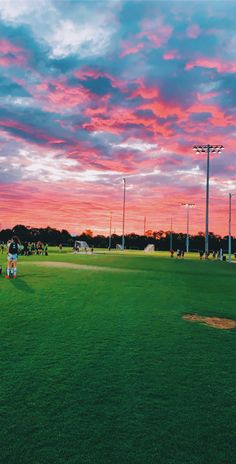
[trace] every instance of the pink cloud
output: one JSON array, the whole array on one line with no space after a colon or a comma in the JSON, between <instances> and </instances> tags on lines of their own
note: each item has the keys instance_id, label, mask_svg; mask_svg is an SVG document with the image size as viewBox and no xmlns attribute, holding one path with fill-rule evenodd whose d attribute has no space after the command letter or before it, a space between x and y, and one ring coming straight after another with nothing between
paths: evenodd
<instances>
[{"instance_id":1,"label":"pink cloud","mask_svg":"<svg viewBox=\"0 0 236 464\"><path fill-rule=\"evenodd\" d=\"M126 90L127 86L126 82L125 82L118 78L108 73L93 69L91 68L85 67L81 69L74 72L74 76L82 80L87 80L88 78L97 79L100 77L104 77L108 79L111 83L112 87L117 88L119 88L122 92L122 90Z\"/></svg>"},{"instance_id":2,"label":"pink cloud","mask_svg":"<svg viewBox=\"0 0 236 464\"><path fill-rule=\"evenodd\" d=\"M164 23L164 18L160 16L160 17L154 20L145 19L142 23L141 27L141 31L138 35L137 33L137 38L146 38L155 46L159 48L166 43L171 36L173 31L173 28L169 25Z\"/></svg>"},{"instance_id":3,"label":"pink cloud","mask_svg":"<svg viewBox=\"0 0 236 464\"><path fill-rule=\"evenodd\" d=\"M154 116L142 117L136 114L132 109L120 107L111 107L105 111L106 118L99 118L100 114L96 114L95 116L92 116L90 122L85 122L82 126L85 130L92 131L99 131L110 132L118 135L125 130L127 125L140 126L153 133L158 133L164 135L171 135L172 133L168 127L163 124L159 124ZM142 105L136 109L151 109L153 106L151 103L146 105Z\"/></svg>"},{"instance_id":4,"label":"pink cloud","mask_svg":"<svg viewBox=\"0 0 236 464\"><path fill-rule=\"evenodd\" d=\"M26 60L25 57L19 56L18 57L12 56L0 56L0 66L5 67L18 66L22 66L26 64Z\"/></svg>"},{"instance_id":5,"label":"pink cloud","mask_svg":"<svg viewBox=\"0 0 236 464\"><path fill-rule=\"evenodd\" d=\"M123 50L120 54L120 56L121 58L126 56L129 55L138 53L138 52L144 48L144 44L142 43L136 44L138 45L133 45L129 43L123 42L122 41L122 46Z\"/></svg>"},{"instance_id":6,"label":"pink cloud","mask_svg":"<svg viewBox=\"0 0 236 464\"><path fill-rule=\"evenodd\" d=\"M228 168L229 171L235 172L236 170L236 166L232 165L229 165Z\"/></svg>"},{"instance_id":7,"label":"pink cloud","mask_svg":"<svg viewBox=\"0 0 236 464\"><path fill-rule=\"evenodd\" d=\"M126 232L143 233L143 223L139 218L146 217L147 229L157 230L161 229L166 230L170 229L170 218L173 217L173 230L185 232L186 228L186 210L179 208L179 203L188 200L196 204L193 215L190 211L190 233L196 233L200 230L204 231L205 217L205 188L198 185L186 186L188 185L161 184L155 185L156 181L149 182L149 176L142 178L142 189L138 188L138 180L129 171L120 171L120 179L110 184L99 182L88 182L78 183L75 189L71 189L71 182L67 181L53 183L53 197L51 183L42 183L29 181L0 185L0 195L4 200L2 208L3 218L1 227L10 227L20 223L36 227L56 227L60 229L65 228L74 233L80 233L84 230L90 228L96 233L109 234L109 226L110 210L107 206L107 198L112 198L113 226L118 234L122 234L122 213L121 209L122 195L122 182L123 172L127 174L127 185L129 189L127 197L126 224ZM211 200L210 229L222 234L227 233L227 227L226 214L228 202L228 195L222 195L217 188L221 181L218 177L211 177L216 183L215 187L211 186ZM74 212L78 210L79 203L79 222ZM58 211L63 212L63 222L61 216ZM130 158L130 163L135 162ZM13 210L11 204L15 205Z\"/></svg>"},{"instance_id":8,"label":"pink cloud","mask_svg":"<svg viewBox=\"0 0 236 464\"><path fill-rule=\"evenodd\" d=\"M82 125L83 129L84 129L90 132L99 131L111 133L115 135L118 135L122 133L123 129L123 128L117 125L116 121L115 121L111 119L102 119L98 117L92 117L90 121L91 122L85 123Z\"/></svg>"},{"instance_id":9,"label":"pink cloud","mask_svg":"<svg viewBox=\"0 0 236 464\"><path fill-rule=\"evenodd\" d=\"M38 91L42 91L43 92L48 91L48 82L43 82L41 83L36 85L35 87Z\"/></svg>"},{"instance_id":10,"label":"pink cloud","mask_svg":"<svg viewBox=\"0 0 236 464\"><path fill-rule=\"evenodd\" d=\"M212 125L217 126L226 127L229 125L230 119L217 105L209 104L199 102L194 104L189 108L187 112L190 113L210 113L211 115L210 119L208 120L210 121Z\"/></svg>"},{"instance_id":11,"label":"pink cloud","mask_svg":"<svg viewBox=\"0 0 236 464\"><path fill-rule=\"evenodd\" d=\"M55 89L47 93L47 97L49 101L58 106L67 108L69 107L73 107L86 102L91 98L89 91L80 86L73 88L74 87L69 87L59 82L54 84L55 85Z\"/></svg>"},{"instance_id":12,"label":"pink cloud","mask_svg":"<svg viewBox=\"0 0 236 464\"><path fill-rule=\"evenodd\" d=\"M0 126L3 130L9 128L15 129L21 133L22 133L22 137L18 132L16 136L13 132L12 136L14 139L19 140L24 139L24 134L29 135L36 139L38 139L44 142L44 143L47 142L51 144L60 144L64 143L64 140L60 138L56 138L44 133L40 130L32 126L21 123L18 121L11 120L7 119L4 119L0 120Z\"/></svg>"},{"instance_id":13,"label":"pink cloud","mask_svg":"<svg viewBox=\"0 0 236 464\"><path fill-rule=\"evenodd\" d=\"M165 52L163 56L164 59L167 60L171 60L179 58L179 54L177 50L171 50L166 52Z\"/></svg>"},{"instance_id":14,"label":"pink cloud","mask_svg":"<svg viewBox=\"0 0 236 464\"><path fill-rule=\"evenodd\" d=\"M29 90L34 94L34 98L39 101L43 108L48 111L52 111L63 112L67 110L75 107L79 105L88 105L97 101L98 100L98 96L89 91L89 90L78 84L77 86L69 86L64 78L59 80L50 80L41 82ZM102 102L110 97L106 95L105 97L100 98L101 103Z\"/></svg>"},{"instance_id":15,"label":"pink cloud","mask_svg":"<svg viewBox=\"0 0 236 464\"><path fill-rule=\"evenodd\" d=\"M46 99L59 108L71 108L78 105L83 104L87 102L92 98L91 94L88 90L81 86L71 87L62 82L56 81L51 82L53 89L52 91L49 86L46 95Z\"/></svg>"},{"instance_id":16,"label":"pink cloud","mask_svg":"<svg viewBox=\"0 0 236 464\"><path fill-rule=\"evenodd\" d=\"M123 151L118 152L115 156L111 159L104 157L100 150L87 143L88 144L81 144L69 151L67 154L68 157L83 162L83 169L93 169L95 168L98 172L102 170L109 171L124 172L131 173L138 167L134 168L137 163L134 162L134 156L133 152Z\"/></svg>"},{"instance_id":17,"label":"pink cloud","mask_svg":"<svg viewBox=\"0 0 236 464\"><path fill-rule=\"evenodd\" d=\"M157 101L147 103L140 105L138 109L148 110L149 109L157 116L161 118L166 118L169 116L176 116L180 119L184 118L185 120L185 110L183 109L179 106L170 102L169 103L169 104L165 102L160 99L155 100Z\"/></svg>"},{"instance_id":18,"label":"pink cloud","mask_svg":"<svg viewBox=\"0 0 236 464\"><path fill-rule=\"evenodd\" d=\"M4 39L0 39L0 54L6 54L10 53L14 54L18 54L23 52L23 49L20 47L19 47Z\"/></svg>"},{"instance_id":19,"label":"pink cloud","mask_svg":"<svg viewBox=\"0 0 236 464\"><path fill-rule=\"evenodd\" d=\"M3 40L0 40L0 65L4 67L17 66L25 66L27 62L29 56L28 51L27 51L22 48L17 46L6 40L1 39Z\"/></svg>"},{"instance_id":20,"label":"pink cloud","mask_svg":"<svg viewBox=\"0 0 236 464\"><path fill-rule=\"evenodd\" d=\"M196 24L193 24L191 25L187 28L186 33L187 37L195 39L196 38L200 35L201 31L200 27Z\"/></svg>"},{"instance_id":21,"label":"pink cloud","mask_svg":"<svg viewBox=\"0 0 236 464\"><path fill-rule=\"evenodd\" d=\"M211 58L201 57L193 60L186 64L185 68L186 70L190 70L194 68L195 67L202 67L210 69L215 69L220 73L228 73L226 72L235 73L236 71L236 62L228 62L215 58Z\"/></svg>"},{"instance_id":22,"label":"pink cloud","mask_svg":"<svg viewBox=\"0 0 236 464\"><path fill-rule=\"evenodd\" d=\"M196 94L198 101L203 101L212 99L218 96L219 96L219 92L208 92L206 93L198 93Z\"/></svg>"},{"instance_id":23,"label":"pink cloud","mask_svg":"<svg viewBox=\"0 0 236 464\"><path fill-rule=\"evenodd\" d=\"M138 96L142 97L144 99L151 99L155 98L159 96L159 90L157 87L149 86L145 85L144 80L140 79L136 81L137 86L138 85L137 89L132 92L131 93L128 98L130 99L135 98Z\"/></svg>"},{"instance_id":24,"label":"pink cloud","mask_svg":"<svg viewBox=\"0 0 236 464\"><path fill-rule=\"evenodd\" d=\"M108 112L108 106L106 105L102 105L102 102L100 102L100 105L96 107L89 107L84 110L84 115L92 117L102 115L106 115Z\"/></svg>"},{"instance_id":25,"label":"pink cloud","mask_svg":"<svg viewBox=\"0 0 236 464\"><path fill-rule=\"evenodd\" d=\"M101 189L100 185L93 183L93 187L91 190L91 183L87 182L77 186L72 193L71 182L55 183L53 188L54 192L54 196L52 197L51 185L45 183L41 184L34 182L26 182L23 184L18 183L1 185L0 190L1 197L4 196L5 203L4 208L5 219L1 224L2 227L10 227L23 222L28 225L35 227L47 227L48 225L60 229L65 228L74 233L82 233L83 230L90 228L98 233L99 229L99 223L103 224L103 228L101 232L110 233L106 229L106 223L109 230L109 217L110 213L107 210L107 197L112 198L112 204L114 209L113 218L113 225L116 229L117 233L120 233L120 196L118 186L106 186L106 189ZM79 203L79 222L74 212L78 210ZM13 202L16 206L13 212L11 206ZM57 211L63 212L63 222L61 216Z\"/></svg>"}]
</instances>

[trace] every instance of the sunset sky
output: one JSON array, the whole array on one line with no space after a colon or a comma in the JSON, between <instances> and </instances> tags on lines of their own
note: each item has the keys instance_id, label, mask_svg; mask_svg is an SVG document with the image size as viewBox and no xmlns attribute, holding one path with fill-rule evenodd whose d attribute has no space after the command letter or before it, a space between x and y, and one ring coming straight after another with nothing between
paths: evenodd
<instances>
[{"instance_id":1,"label":"sunset sky","mask_svg":"<svg viewBox=\"0 0 236 464\"><path fill-rule=\"evenodd\" d=\"M190 233L204 231L205 207L206 156L196 154L192 149L194 144L223 144L225 148L221 155L212 156L210 166L210 231L227 235L228 209L228 194L236 192L236 2L212 0L198 1L52 0L0 0L0 192L1 200L0 229L20 224L29 226L66 228L70 233L79 233L88 228L97 233L109 234L110 211L113 215L112 232L122 233L122 219L123 177L127 182L126 232L143 233L144 217L147 229L169 229L172 216L174 230L186 231L186 210L180 206L181 202L195 203L196 207L190 211ZM236 196L233 211L233 234L236 234Z\"/></svg>"}]
</instances>

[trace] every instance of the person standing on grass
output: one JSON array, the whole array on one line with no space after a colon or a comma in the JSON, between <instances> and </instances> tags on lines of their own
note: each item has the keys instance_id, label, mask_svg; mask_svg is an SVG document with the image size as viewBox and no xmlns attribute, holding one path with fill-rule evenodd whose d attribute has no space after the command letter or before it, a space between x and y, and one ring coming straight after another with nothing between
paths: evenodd
<instances>
[{"instance_id":1,"label":"person standing on grass","mask_svg":"<svg viewBox=\"0 0 236 464\"><path fill-rule=\"evenodd\" d=\"M200 260L202 260L202 258L204 254L205 253L201 250L200 249L199 254Z\"/></svg>"},{"instance_id":2,"label":"person standing on grass","mask_svg":"<svg viewBox=\"0 0 236 464\"><path fill-rule=\"evenodd\" d=\"M21 248L20 246L20 242L17 236L13 236L12 240L9 242L8 247L7 266L7 271L6 278L9 279L10 277L10 270L13 265L14 272L13 277L16 278L17 270L17 258Z\"/></svg>"},{"instance_id":3,"label":"person standing on grass","mask_svg":"<svg viewBox=\"0 0 236 464\"><path fill-rule=\"evenodd\" d=\"M46 256L48 256L48 244L46 243L44 243L43 248L43 254Z\"/></svg>"}]
</instances>

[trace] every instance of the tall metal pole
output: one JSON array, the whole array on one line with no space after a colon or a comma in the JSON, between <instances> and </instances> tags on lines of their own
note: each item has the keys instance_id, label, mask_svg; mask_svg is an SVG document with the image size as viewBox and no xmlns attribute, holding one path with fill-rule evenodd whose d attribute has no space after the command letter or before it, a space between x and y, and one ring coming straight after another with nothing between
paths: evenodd
<instances>
[{"instance_id":1,"label":"tall metal pole","mask_svg":"<svg viewBox=\"0 0 236 464\"><path fill-rule=\"evenodd\" d=\"M123 186L124 184L123 193L123 217L122 234L122 248L124 251L125 245L125 209L126 193L126 180L127 179L123 178Z\"/></svg>"},{"instance_id":2,"label":"tall metal pole","mask_svg":"<svg viewBox=\"0 0 236 464\"><path fill-rule=\"evenodd\" d=\"M173 248L173 241L172 226L172 216L171 219L171 224L170 239L170 250L174 249Z\"/></svg>"},{"instance_id":3,"label":"tall metal pole","mask_svg":"<svg viewBox=\"0 0 236 464\"><path fill-rule=\"evenodd\" d=\"M211 146L209 145L207 145L207 169L206 188L206 212L205 231L205 253L208 253L209 251L209 233L208 229L209 223L209 173L210 155L210 150Z\"/></svg>"},{"instance_id":4,"label":"tall metal pole","mask_svg":"<svg viewBox=\"0 0 236 464\"><path fill-rule=\"evenodd\" d=\"M209 253L209 229L208 231L209 223L209 173L210 157L210 153L216 153L220 154L222 149L224 149L224 145L211 145L207 144L209 145L196 145L192 148L196 151L197 154L206 153L207 153L207 166L206 187L206 210L205 231L205 253Z\"/></svg>"},{"instance_id":5,"label":"tall metal pole","mask_svg":"<svg viewBox=\"0 0 236 464\"><path fill-rule=\"evenodd\" d=\"M144 218L144 235L145 237L146 227L146 215Z\"/></svg>"},{"instance_id":6,"label":"tall metal pole","mask_svg":"<svg viewBox=\"0 0 236 464\"><path fill-rule=\"evenodd\" d=\"M232 225L232 196L235 196L236 194L229 193L229 227L228 244L228 261L231 262L232 246L232 233L231 229Z\"/></svg>"},{"instance_id":7,"label":"tall metal pole","mask_svg":"<svg viewBox=\"0 0 236 464\"><path fill-rule=\"evenodd\" d=\"M228 259L230 263L231 261L232 244L231 239L231 215L232 199L232 195L233 194L229 193L229 228L228 245Z\"/></svg>"},{"instance_id":8,"label":"tall metal pole","mask_svg":"<svg viewBox=\"0 0 236 464\"><path fill-rule=\"evenodd\" d=\"M186 239L186 251L188 254L189 250L189 225L190 219L189 221L190 216L189 209L190 207L194 207L196 205L192 203L181 203L181 205L187 208L187 222Z\"/></svg>"},{"instance_id":9,"label":"tall metal pole","mask_svg":"<svg viewBox=\"0 0 236 464\"><path fill-rule=\"evenodd\" d=\"M111 239L112 231L111 233L112 229L112 212L110 212L110 224L109 239L109 250L111 247Z\"/></svg>"},{"instance_id":10,"label":"tall metal pole","mask_svg":"<svg viewBox=\"0 0 236 464\"><path fill-rule=\"evenodd\" d=\"M187 228L186 243L186 251L188 254L189 250L189 206L191 205L187 204Z\"/></svg>"}]
</instances>

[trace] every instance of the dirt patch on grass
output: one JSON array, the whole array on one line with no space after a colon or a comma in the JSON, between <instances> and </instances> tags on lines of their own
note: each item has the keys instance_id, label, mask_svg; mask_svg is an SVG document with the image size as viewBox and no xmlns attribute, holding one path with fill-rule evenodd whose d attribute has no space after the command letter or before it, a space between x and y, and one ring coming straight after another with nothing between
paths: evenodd
<instances>
[{"instance_id":1,"label":"dirt patch on grass","mask_svg":"<svg viewBox=\"0 0 236 464\"><path fill-rule=\"evenodd\" d=\"M20 264L24 264L38 266L42 267L59 268L64 268L82 270L98 271L109 272L140 272L137 270L123 269L110 267L106 267L89 265L85 265L73 263L65 262L47 261L41 262L43 261L29 261L27 262L25 261Z\"/></svg>"},{"instance_id":2,"label":"dirt patch on grass","mask_svg":"<svg viewBox=\"0 0 236 464\"><path fill-rule=\"evenodd\" d=\"M222 318L216 317L208 317L200 316L196 314L185 314L184 316L183 314L183 319L192 322L197 322L206 324L218 329L226 329L224 330L236 328L236 321L229 319Z\"/></svg>"}]
</instances>

